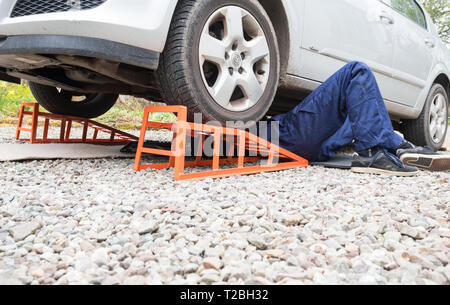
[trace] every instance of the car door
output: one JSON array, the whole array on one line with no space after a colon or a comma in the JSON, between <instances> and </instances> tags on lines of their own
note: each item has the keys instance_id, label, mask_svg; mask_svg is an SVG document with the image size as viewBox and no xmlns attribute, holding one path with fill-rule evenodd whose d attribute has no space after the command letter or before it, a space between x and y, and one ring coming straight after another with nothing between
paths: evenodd
<instances>
[{"instance_id":1,"label":"car door","mask_svg":"<svg viewBox=\"0 0 450 305\"><path fill-rule=\"evenodd\" d=\"M388 99L392 96L394 90L392 86L392 71L394 46L393 33L394 20L390 12L390 8L378 0L305 0L305 22L302 43L302 77L322 82L346 63L354 60L363 61L374 71L384 97Z\"/></svg>"},{"instance_id":2,"label":"car door","mask_svg":"<svg viewBox=\"0 0 450 305\"><path fill-rule=\"evenodd\" d=\"M393 9L396 21L395 26L395 32L393 84L396 89L392 98L393 101L409 106L414 107L418 101L418 97L426 85L433 61L433 52L436 42L429 31L426 17L420 6L413 0L386 0Z\"/></svg>"}]
</instances>

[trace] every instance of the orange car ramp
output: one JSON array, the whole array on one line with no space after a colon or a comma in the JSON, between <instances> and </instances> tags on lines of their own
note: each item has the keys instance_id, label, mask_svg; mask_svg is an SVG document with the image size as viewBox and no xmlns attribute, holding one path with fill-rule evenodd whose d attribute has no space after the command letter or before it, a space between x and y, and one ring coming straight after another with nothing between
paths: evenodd
<instances>
[{"instance_id":1,"label":"orange car ramp","mask_svg":"<svg viewBox=\"0 0 450 305\"><path fill-rule=\"evenodd\" d=\"M16 140L28 141L32 144L63 143L78 143L102 145L125 145L132 141L137 141L138 137L132 135L88 119L76 117L39 112L39 103L23 103L20 108L18 123L16 134ZM48 133L51 126L51 121L60 121L60 127L59 138L49 138ZM76 138L72 133L72 126L77 123L84 127L81 137ZM31 116L31 128L23 127L25 116ZM43 118L43 130L41 133L37 130L40 126L39 118ZM21 138L21 132L30 132L30 138ZM31 107L32 111L27 111L25 107Z\"/></svg>"},{"instance_id":2,"label":"orange car ramp","mask_svg":"<svg viewBox=\"0 0 450 305\"><path fill-rule=\"evenodd\" d=\"M217 178L284 170L308 166L308 161L301 157L244 130L192 123L187 122L187 108L183 106L153 106L146 107L135 161L134 170L174 168L174 180L201 180L207 178ZM172 149L168 150L144 147L148 128L169 130L173 132ZM166 113L168 112L176 114L178 120L174 123L161 123L149 121L149 113ZM151 154L169 157L169 162L160 164L141 164L142 154ZM196 155L189 160L186 155L186 148L187 140L197 140ZM230 142L230 153L225 156L221 156L221 145L224 140ZM203 153L207 137L211 143L212 157L206 157ZM197 167L202 171L186 173L186 167ZM252 154L258 157L248 157Z\"/></svg>"}]
</instances>

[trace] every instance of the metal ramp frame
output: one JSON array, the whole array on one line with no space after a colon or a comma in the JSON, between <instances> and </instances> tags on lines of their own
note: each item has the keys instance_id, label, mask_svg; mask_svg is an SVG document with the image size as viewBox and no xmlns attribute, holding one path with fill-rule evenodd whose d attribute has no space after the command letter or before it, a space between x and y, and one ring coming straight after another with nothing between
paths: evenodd
<instances>
[{"instance_id":1,"label":"metal ramp frame","mask_svg":"<svg viewBox=\"0 0 450 305\"><path fill-rule=\"evenodd\" d=\"M125 145L131 142L139 140L133 170L138 171L149 169L159 169L174 168L174 179L187 181L226 177L284 170L308 166L308 161L301 157L261 138L244 130L187 122L187 108L183 106L153 106L145 108L142 126L139 138L130 134L88 119L40 112L38 103L23 103L20 107L19 117L15 140L28 141L32 144L65 143L72 144L77 143L99 145ZM145 139L149 128L169 130L173 132L172 150L165 150L145 147ZM174 123L162 123L149 121L149 113L167 113L168 111L176 114L178 120ZM141 164L142 154L149 154L169 157L169 163ZM200 144L197 148L197 155L191 160L187 160L186 151L187 138L196 138ZM61 122L59 138L49 138L48 134L52 119ZM206 137L213 138L213 147L212 158L205 157L203 153ZM72 129L75 122L83 127L82 137L73 138ZM231 144L227 156L221 156L221 146L224 139ZM31 128L23 127L25 116L31 116ZM197 172L186 173L186 168L196 167L201 170ZM30 138L20 138L22 132L30 132ZM42 136L38 136L38 129L41 125L43 117L43 129ZM101 133L106 134L107 138L98 138ZM245 155L250 152L254 152L255 157ZM92 137L88 137L89 131L93 133ZM32 107L31 111L26 110L26 107ZM227 168L220 168L226 164Z\"/></svg>"},{"instance_id":2,"label":"metal ramp frame","mask_svg":"<svg viewBox=\"0 0 450 305\"><path fill-rule=\"evenodd\" d=\"M113 145L125 145L132 141L137 141L138 137L94 121L88 119L70 116L39 112L39 103L22 103L20 109L15 140L28 141L32 144L66 143L77 144ZM59 138L48 138L48 132L51 125L50 120L61 121L60 134ZM81 138L73 138L72 127L75 122L83 126L83 132ZM42 138L38 136L39 121L40 117L44 119ZM32 122L30 128L23 127L25 116L31 116ZM30 138L21 138L21 132L30 132ZM32 107L32 111L27 111L24 107ZM103 134L107 135L107 138L98 138ZM92 137L87 136L92 129Z\"/></svg>"},{"instance_id":3,"label":"metal ramp frame","mask_svg":"<svg viewBox=\"0 0 450 305\"><path fill-rule=\"evenodd\" d=\"M208 178L218 178L284 170L308 166L308 161L299 156L250 133L243 130L187 122L187 108L183 106L156 106L152 107L146 107L134 166L135 172L147 169L157 169L174 168L174 179L187 181L194 180L202 180ZM148 128L171 130L173 133L172 150L163 150L144 147ZM149 113L163 113L171 112L177 115L177 123L161 123L149 121ZM200 144L197 148L197 155L194 161L186 160L186 137L197 138ZM160 164L141 164L142 154L151 154L169 157L169 162ZM223 139L233 140L230 150L238 150L237 157L230 153L228 157L220 157L220 147ZM213 137L213 158L206 158L202 155L206 136ZM184 172L187 167L202 167L203 171L191 173ZM260 157L246 157L246 151L255 153ZM236 164L235 168L221 168L221 165L232 165ZM265 164L251 165L245 164L263 161ZM264 162L262 154L268 156ZM276 162L277 158L283 162Z\"/></svg>"}]
</instances>

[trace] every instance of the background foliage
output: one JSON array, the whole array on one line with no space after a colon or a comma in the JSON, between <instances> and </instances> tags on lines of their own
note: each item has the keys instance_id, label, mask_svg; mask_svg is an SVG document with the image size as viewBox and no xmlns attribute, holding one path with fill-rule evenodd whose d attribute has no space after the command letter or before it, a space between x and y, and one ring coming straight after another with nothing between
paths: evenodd
<instances>
[{"instance_id":1,"label":"background foliage","mask_svg":"<svg viewBox=\"0 0 450 305\"><path fill-rule=\"evenodd\" d=\"M115 106L107 113L95 120L120 129L133 129L140 128L141 125L145 106L160 105L162 104L150 102L146 100L127 96L120 96ZM0 81L0 124L15 124L17 119L18 111L20 104L24 102L36 102L28 86L24 84L18 85ZM150 120L161 122L170 122L175 120L175 116L170 113L154 113L150 118ZM40 109L42 112L46 112L46 110L41 107Z\"/></svg>"},{"instance_id":2,"label":"background foliage","mask_svg":"<svg viewBox=\"0 0 450 305\"><path fill-rule=\"evenodd\" d=\"M445 44L450 45L450 0L418 0L425 8L431 16L437 28L439 34L442 40Z\"/></svg>"},{"instance_id":3,"label":"background foliage","mask_svg":"<svg viewBox=\"0 0 450 305\"><path fill-rule=\"evenodd\" d=\"M12 116L16 116L18 111L19 105L23 102L34 102L35 100L30 91L29 87L26 85L19 85L3 82L0 81L0 122Z\"/></svg>"}]
</instances>

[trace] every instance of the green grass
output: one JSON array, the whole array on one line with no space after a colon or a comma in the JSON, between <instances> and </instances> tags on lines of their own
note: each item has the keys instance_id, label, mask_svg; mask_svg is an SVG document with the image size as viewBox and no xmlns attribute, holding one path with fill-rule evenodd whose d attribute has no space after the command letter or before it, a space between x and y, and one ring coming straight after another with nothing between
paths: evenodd
<instances>
[{"instance_id":1,"label":"green grass","mask_svg":"<svg viewBox=\"0 0 450 305\"><path fill-rule=\"evenodd\" d=\"M135 105L132 107L123 105L123 102L119 101L110 111L96 119L98 121L113 127L120 129L139 129L142 123L144 112L145 105ZM176 119L175 115L171 113L152 113L149 119L150 121L163 122L174 122Z\"/></svg>"},{"instance_id":2,"label":"green grass","mask_svg":"<svg viewBox=\"0 0 450 305\"><path fill-rule=\"evenodd\" d=\"M0 82L0 120L17 116L19 107L21 103L26 102L36 102L32 95L29 88L25 85L21 85L11 84L4 82Z\"/></svg>"},{"instance_id":3,"label":"green grass","mask_svg":"<svg viewBox=\"0 0 450 305\"><path fill-rule=\"evenodd\" d=\"M137 101L136 99L125 97L121 97L116 104L110 111L94 120L120 129L139 129L142 122L145 106L150 105L155 105L155 103ZM36 102L28 86L26 85L19 85L3 82L0 81L0 124L16 124L20 105L24 102ZM170 113L153 113L149 120L160 122L173 122L176 118L174 114ZM41 106L41 111L46 112L42 107Z\"/></svg>"}]
</instances>

